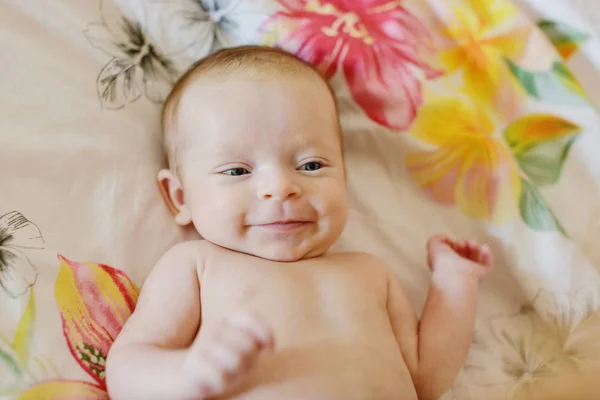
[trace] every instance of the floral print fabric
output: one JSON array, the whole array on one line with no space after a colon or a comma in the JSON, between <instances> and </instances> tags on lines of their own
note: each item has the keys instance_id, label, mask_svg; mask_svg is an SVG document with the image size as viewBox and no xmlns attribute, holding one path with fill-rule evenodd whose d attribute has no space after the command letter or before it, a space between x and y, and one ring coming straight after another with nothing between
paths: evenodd
<instances>
[{"instance_id":1,"label":"floral print fabric","mask_svg":"<svg viewBox=\"0 0 600 400\"><path fill-rule=\"evenodd\" d=\"M131 121L155 121L160 105L176 78L194 61L219 48L248 43L278 46L313 64L334 86L339 93L346 143L365 152L381 149L381 159L357 162L356 154L348 154L352 208L350 226L343 239L357 245L365 243L402 265L391 267L408 286L413 301L426 291L426 281L406 277L419 267L391 254L423 255L402 245L412 238L393 231L404 221L395 215L409 206L384 200L368 208L369 184L378 178L360 179L360 171L380 162L387 170L379 177L394 189L380 186L375 195L385 199L405 188L420 206L401 215L420 214L409 223L415 238L442 227L458 234L473 233L493 243L504 278L495 277L483 289L476 335L468 360L448 399L521 399L563 372L599 362L600 255L593 252L600 220L595 193L600 183L594 127L598 121L590 85L571 69L593 37L585 28L568 21L526 15L522 7L508 0L251 0L163 0L152 2L133 0L103 0L91 5L72 6L74 15L84 7L77 46L84 46L94 68L80 84L100 121L117 120L119 146L130 145L128 153L119 153L99 136L87 137L88 126L78 128L81 155L76 164L84 171L101 162L86 152L90 145L103 156L110 178L85 187L93 194L89 214L114 207L116 217L69 221L69 213L57 214L31 187L9 186L8 199L0 200L0 399L107 399L104 371L106 357L112 342L133 310L147 269L138 270L134 262L112 262L112 251L138 254L148 248L166 248L168 243L147 239L161 229L148 229L160 206L143 208L146 191L123 194L111 183L120 178L114 166L155 141L138 142L151 134ZM153 178L137 165L127 168L129 183ZM75 183L59 197L63 203L83 194ZM66 140L52 163L76 150ZM125 209L143 216L131 224L119 223L127 218ZM102 242L110 243L110 251L95 252ZM23 201L20 193L34 193L35 200ZM0 164L10 156L0 148ZM127 237L127 247L112 236Z\"/></svg>"}]
</instances>

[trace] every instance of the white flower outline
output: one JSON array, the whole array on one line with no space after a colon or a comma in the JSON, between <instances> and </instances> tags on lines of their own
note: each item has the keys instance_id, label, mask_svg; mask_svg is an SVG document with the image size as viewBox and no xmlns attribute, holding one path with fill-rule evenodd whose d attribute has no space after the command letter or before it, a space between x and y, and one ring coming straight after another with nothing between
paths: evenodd
<instances>
[{"instance_id":1,"label":"white flower outline","mask_svg":"<svg viewBox=\"0 0 600 400\"><path fill-rule=\"evenodd\" d=\"M470 398L477 399L485 395L487 399L501 399L528 398L530 393L535 393L539 385L566 372L584 370L587 365L600 361L600 341L594 338L600 337L600 303L590 290L586 288L570 294L557 294L542 289L516 313L491 317L488 322L489 332L480 346L472 347L459 388L462 392L469 393Z\"/></svg>"},{"instance_id":2,"label":"white flower outline","mask_svg":"<svg viewBox=\"0 0 600 400\"><path fill-rule=\"evenodd\" d=\"M37 280L38 274L37 268L32 262L27 253L31 250L43 250L45 244L41 233L37 225L30 221L17 211L11 211L0 216L0 286L10 297L15 298L19 297L25 294L30 287L34 286Z\"/></svg>"},{"instance_id":3,"label":"white flower outline","mask_svg":"<svg viewBox=\"0 0 600 400\"><path fill-rule=\"evenodd\" d=\"M101 1L100 5L102 22L90 23L84 34L92 46L112 57L99 73L96 84L97 92L103 108L118 110L138 100L143 93L148 100L154 103L161 103L169 93L178 73L174 63L157 49L144 30L141 23L124 16L111 2Z\"/></svg>"}]
</instances>

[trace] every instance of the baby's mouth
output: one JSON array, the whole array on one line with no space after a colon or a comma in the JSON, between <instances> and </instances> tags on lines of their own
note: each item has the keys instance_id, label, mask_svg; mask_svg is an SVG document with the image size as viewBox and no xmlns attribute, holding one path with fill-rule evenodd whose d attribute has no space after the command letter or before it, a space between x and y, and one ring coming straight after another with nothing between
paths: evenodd
<instances>
[{"instance_id":1,"label":"baby's mouth","mask_svg":"<svg viewBox=\"0 0 600 400\"><path fill-rule=\"evenodd\" d=\"M285 221L277 221L264 224L259 224L254 226L274 231L282 232L286 232L293 231L299 229L304 228L313 223L312 221L289 220Z\"/></svg>"}]
</instances>

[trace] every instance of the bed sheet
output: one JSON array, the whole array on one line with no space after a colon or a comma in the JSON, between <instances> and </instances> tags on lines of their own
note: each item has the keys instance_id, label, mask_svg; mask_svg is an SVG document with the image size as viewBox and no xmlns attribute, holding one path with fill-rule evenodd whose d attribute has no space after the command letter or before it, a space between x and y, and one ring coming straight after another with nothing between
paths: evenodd
<instances>
[{"instance_id":1,"label":"bed sheet","mask_svg":"<svg viewBox=\"0 0 600 400\"><path fill-rule=\"evenodd\" d=\"M109 346L134 307L142 282L159 255L186 235L175 227L153 181L163 159L158 121L161 102L176 78L191 62L223 46L251 43L279 46L319 66L331 80L339 100L344 134L351 211L348 226L336 248L369 251L381 256L396 273L417 310L422 309L429 280L423 249L428 236L440 232L487 241L492 245L498 266L481 287L475 338L468 360L447 399L532 399L540 397L545 384L578 371L589 371L600 362L600 247L595 244L600 230L600 138L598 130L598 37L578 12L559 13L562 1L450 0L359 1L325 0L102 0L85 2L1 0L0 5L0 188L0 399L107 399L103 367Z\"/></svg>"}]
</instances>

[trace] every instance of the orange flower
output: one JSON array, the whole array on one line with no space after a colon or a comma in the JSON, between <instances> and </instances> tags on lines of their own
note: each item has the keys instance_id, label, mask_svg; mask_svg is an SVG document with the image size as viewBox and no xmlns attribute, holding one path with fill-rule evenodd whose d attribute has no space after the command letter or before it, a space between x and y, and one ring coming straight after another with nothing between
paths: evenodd
<instances>
[{"instance_id":1,"label":"orange flower","mask_svg":"<svg viewBox=\"0 0 600 400\"><path fill-rule=\"evenodd\" d=\"M44 382L31 388L19 396L19 400L80 398L93 400L108 399L105 382L105 361L110 347L126 321L133 311L138 298L139 290L124 273L106 265L71 261L59 255L61 266L55 285L55 295L61 314L64 335L72 355L82 368L94 379L95 383L65 380L55 380Z\"/></svg>"}]
</instances>

